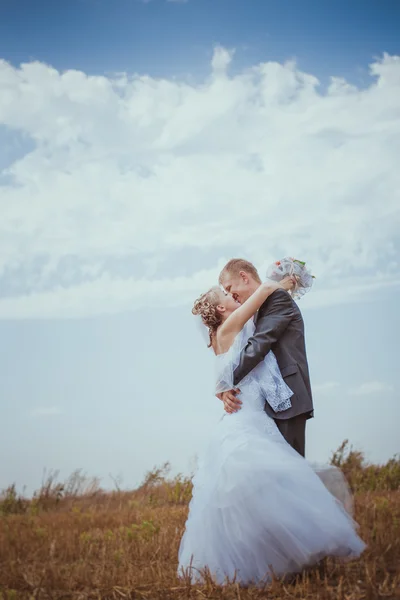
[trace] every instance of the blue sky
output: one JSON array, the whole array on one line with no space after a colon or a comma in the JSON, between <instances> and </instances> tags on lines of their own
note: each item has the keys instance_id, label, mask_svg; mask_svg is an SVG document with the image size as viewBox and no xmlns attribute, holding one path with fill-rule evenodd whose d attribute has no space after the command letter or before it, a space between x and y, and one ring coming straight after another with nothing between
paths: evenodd
<instances>
[{"instance_id":1,"label":"blue sky","mask_svg":"<svg viewBox=\"0 0 400 600\"><path fill-rule=\"evenodd\" d=\"M0 353L1 419L0 454L10 457L0 473L0 489L13 481L32 489L39 485L44 469L60 469L63 478L78 467L112 485L110 475L122 475L126 487L138 484L146 470L169 459L175 470L187 471L222 411L212 392L213 362L189 314L193 300L216 281L221 266L234 255L253 260L263 276L270 261L292 254L309 261L317 277L313 291L302 299L316 411L308 432L308 456L323 461L347 437L374 461L386 460L400 450L397 431L400 409L397 385L400 199L398 160L400 149L400 44L397 34L400 12L398 2L278 2L241 0L135 1L73 0L64 3L4 0L0 9Z\"/></svg>"},{"instance_id":2,"label":"blue sky","mask_svg":"<svg viewBox=\"0 0 400 600\"><path fill-rule=\"evenodd\" d=\"M73 68L81 69L88 73L99 73L121 71L149 73L158 76L204 73L206 61L215 44L237 48L239 59L238 64L252 64L266 59L282 61L296 56L301 67L325 75L344 75L359 80L369 61L384 50L395 54L399 49L398 29L400 18L400 6L396 0L377 1L355 0L349 3L344 0L318 2L314 0L294 1L248 0L189 0L185 2L158 0L143 2L138 0L72 0L65 2L18 0L3 0L0 27L0 50L2 57L16 64L32 59L47 62L61 70Z\"/></svg>"}]
</instances>

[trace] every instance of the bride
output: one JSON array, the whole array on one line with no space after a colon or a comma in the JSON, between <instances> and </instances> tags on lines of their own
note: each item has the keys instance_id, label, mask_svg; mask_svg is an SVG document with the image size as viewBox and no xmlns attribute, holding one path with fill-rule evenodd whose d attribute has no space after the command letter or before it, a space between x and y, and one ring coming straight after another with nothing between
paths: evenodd
<instances>
[{"instance_id":1,"label":"bride","mask_svg":"<svg viewBox=\"0 0 400 600\"><path fill-rule=\"evenodd\" d=\"M180 544L178 575L189 576L192 583L201 583L208 571L219 585L234 579L243 585L268 583L275 576L298 572L328 556L355 558L361 554L366 546L356 533L356 525L351 517L351 497L341 472L333 467L314 468L285 441L273 420L264 411L265 397L277 405L287 402L292 393L283 380L273 353L269 352L264 361L243 379L240 386L241 411L223 415L211 437L207 449L200 458L197 472L193 479L193 492L184 534ZM238 363L240 352L254 331L253 317L265 300L279 287L289 291L295 283L288 276L279 283L265 283L243 304L239 305L218 287L214 287L196 301L192 313L200 316L210 333L210 344L217 358L217 393L233 388L233 372Z\"/></svg>"}]
</instances>

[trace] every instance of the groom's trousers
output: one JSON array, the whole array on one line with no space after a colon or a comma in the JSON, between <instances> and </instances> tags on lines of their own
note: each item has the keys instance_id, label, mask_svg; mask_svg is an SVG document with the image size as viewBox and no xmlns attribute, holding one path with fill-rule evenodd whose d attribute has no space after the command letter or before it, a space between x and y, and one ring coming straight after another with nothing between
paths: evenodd
<instances>
[{"instance_id":1,"label":"groom's trousers","mask_svg":"<svg viewBox=\"0 0 400 600\"><path fill-rule=\"evenodd\" d=\"M275 419L278 428L284 438L301 456L305 457L305 435L307 416L303 414L285 420L279 419Z\"/></svg>"}]
</instances>

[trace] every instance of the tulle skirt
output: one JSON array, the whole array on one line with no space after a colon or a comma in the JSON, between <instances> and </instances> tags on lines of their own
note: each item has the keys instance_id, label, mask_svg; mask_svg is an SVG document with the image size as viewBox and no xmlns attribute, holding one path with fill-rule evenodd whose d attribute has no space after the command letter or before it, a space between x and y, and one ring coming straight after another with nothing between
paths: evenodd
<instances>
[{"instance_id":1,"label":"tulle skirt","mask_svg":"<svg viewBox=\"0 0 400 600\"><path fill-rule=\"evenodd\" d=\"M351 516L352 503L347 484L340 471L334 467L313 466L298 454L286 443L273 422L264 412L246 411L242 410L235 414L224 416L219 423L204 454L200 459L198 469L193 481L193 492L185 531L180 545L178 574L189 576L193 582L203 582L204 569L210 572L219 585L233 579L243 584L266 584L274 576L298 572L329 555L349 559L358 557L366 546L356 533L357 527Z\"/></svg>"}]
</instances>

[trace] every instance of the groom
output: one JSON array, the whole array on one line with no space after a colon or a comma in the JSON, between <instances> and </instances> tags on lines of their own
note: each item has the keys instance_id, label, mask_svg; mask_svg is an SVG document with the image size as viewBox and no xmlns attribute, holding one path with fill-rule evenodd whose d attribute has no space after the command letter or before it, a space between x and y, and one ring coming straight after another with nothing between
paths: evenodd
<instances>
[{"instance_id":1,"label":"groom","mask_svg":"<svg viewBox=\"0 0 400 600\"><path fill-rule=\"evenodd\" d=\"M266 401L264 410L276 423L281 433L288 443L301 455L305 457L305 438L306 420L313 417L313 406L304 335L304 323L299 308L288 293L282 289L278 289L264 302L255 318L256 329L254 333L241 353L240 361L234 373L234 385L240 387L240 381L263 360L270 350L274 352L284 381L292 391L291 408L281 412L275 412ZM253 264L243 259L231 259L220 273L219 282L227 293L231 294L234 299L241 303L247 300L261 284L259 275ZM240 391L236 388L219 395L227 412L235 412L240 409L241 402L237 395Z\"/></svg>"}]
</instances>

